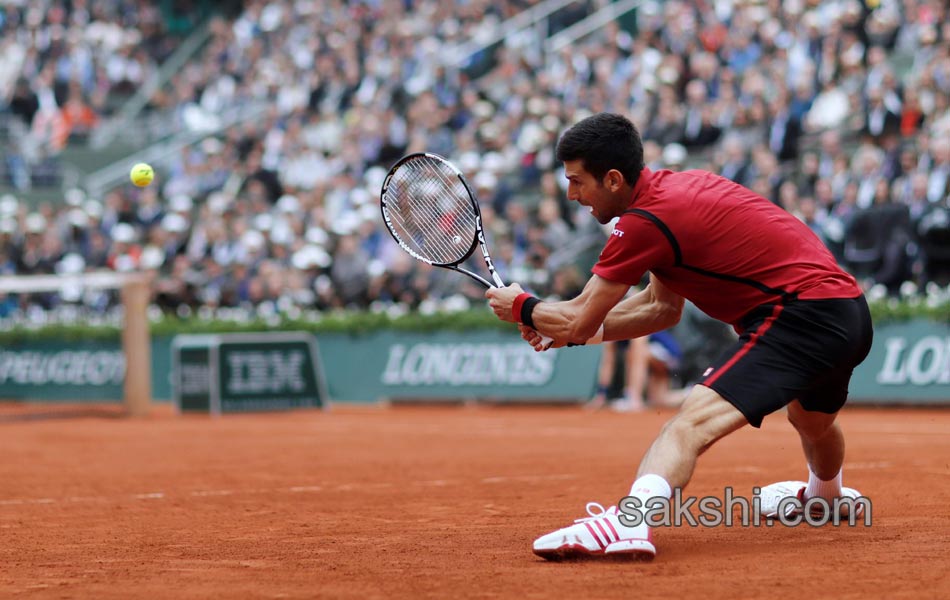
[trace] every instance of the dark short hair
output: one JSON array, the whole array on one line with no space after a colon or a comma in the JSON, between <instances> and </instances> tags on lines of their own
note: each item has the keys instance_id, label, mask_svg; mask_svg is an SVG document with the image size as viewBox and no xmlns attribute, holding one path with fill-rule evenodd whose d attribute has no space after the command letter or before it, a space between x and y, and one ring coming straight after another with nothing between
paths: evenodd
<instances>
[{"instance_id":1,"label":"dark short hair","mask_svg":"<svg viewBox=\"0 0 950 600\"><path fill-rule=\"evenodd\" d=\"M560 162L582 159L583 168L600 181L610 169L617 169L631 186L635 184L644 165L642 140L636 126L628 119L622 115L610 113L599 113L581 120L565 132L557 144L556 156Z\"/></svg>"}]
</instances>

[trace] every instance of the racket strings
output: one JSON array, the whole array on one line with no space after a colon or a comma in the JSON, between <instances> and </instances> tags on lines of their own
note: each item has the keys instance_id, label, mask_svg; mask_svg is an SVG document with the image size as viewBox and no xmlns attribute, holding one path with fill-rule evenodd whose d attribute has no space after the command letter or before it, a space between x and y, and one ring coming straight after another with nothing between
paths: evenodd
<instances>
[{"instance_id":1,"label":"racket strings","mask_svg":"<svg viewBox=\"0 0 950 600\"><path fill-rule=\"evenodd\" d=\"M423 157L408 165L406 176L409 193L405 196L408 206L408 215L416 213L424 217L417 221L421 224L439 226L439 230L445 236L430 236L433 242L443 242L446 237L470 230L474 234L475 224L475 216L463 185L448 167L427 157ZM457 223L457 228L449 227ZM423 229L422 233L432 233Z\"/></svg>"},{"instance_id":2,"label":"racket strings","mask_svg":"<svg viewBox=\"0 0 950 600\"><path fill-rule=\"evenodd\" d=\"M419 156L403 164L396 172L384 199L385 208L399 240L408 249L429 262L448 264L458 262L467 255L477 231L476 213L465 186L451 167L437 160L424 156Z\"/></svg>"}]
</instances>

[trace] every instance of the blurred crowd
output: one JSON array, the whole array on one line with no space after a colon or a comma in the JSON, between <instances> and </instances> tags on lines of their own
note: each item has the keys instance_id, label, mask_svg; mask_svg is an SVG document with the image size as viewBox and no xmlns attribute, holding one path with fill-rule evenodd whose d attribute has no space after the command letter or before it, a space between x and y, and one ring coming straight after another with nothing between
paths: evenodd
<instances>
[{"instance_id":1,"label":"blurred crowd","mask_svg":"<svg viewBox=\"0 0 950 600\"><path fill-rule=\"evenodd\" d=\"M506 280L521 282L543 296L569 297L577 293L606 236L601 226L569 205L553 150L560 132L584 116L601 111L623 112L641 127L647 164L654 168L707 168L749 187L804 220L867 288L898 295L916 289L945 294L950 278L950 19L943 0L644 1L635 13L559 50L545 51L544 39L607 4L605 0L571 2L553 13L545 28L530 28L472 53L460 51L468 42L489 38L505 20L540 3L535 0L473 0L463 3L417 0L248 1L236 19L213 18L205 49L151 98L148 111L176 115L175 127L205 127L227 108L264 100L267 114L211 136L157 167L157 182L144 190L124 185L98 198L70 189L61 203L27 208L13 193L0 199L0 270L4 273L68 273L101 268L155 273L155 306L179 314L202 308L244 309L272 314L303 309L460 307L479 302L484 290L464 277L420 264L398 249L381 223L377 194L388 167L404 153L425 150L448 156L467 174L479 197L493 258ZM69 130L97 127L108 92L126 80L133 85L169 51L170 35L159 26L153 2L72 0L40 12L10 3L0 24L0 112L32 131L51 131L47 115L77 115ZM31 298L48 310L70 301L58 295ZM20 78L9 74L17 52L24 55ZM0 314L21 310L22 299L6 300ZM57 142L46 136L43 147L55 152Z\"/></svg>"},{"instance_id":2,"label":"blurred crowd","mask_svg":"<svg viewBox=\"0 0 950 600\"><path fill-rule=\"evenodd\" d=\"M0 163L0 177L16 189L59 184L62 178L59 155L69 143L84 143L92 131L124 101L130 98L171 54L186 32L198 22L204 12L202 0L180 0L156 3L145 0L8 0L0 5L0 105L6 109L0 113L0 145L5 157Z\"/></svg>"}]
</instances>

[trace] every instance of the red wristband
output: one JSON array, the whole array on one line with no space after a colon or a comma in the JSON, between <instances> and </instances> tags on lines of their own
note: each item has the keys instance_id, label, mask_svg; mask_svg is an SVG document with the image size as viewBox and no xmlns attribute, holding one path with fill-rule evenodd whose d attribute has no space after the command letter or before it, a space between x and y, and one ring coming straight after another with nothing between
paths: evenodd
<instances>
[{"instance_id":1,"label":"red wristband","mask_svg":"<svg viewBox=\"0 0 950 600\"><path fill-rule=\"evenodd\" d=\"M521 314L522 306L527 299L532 297L531 293L523 292L514 299L512 306L512 316L515 322L520 324L522 323Z\"/></svg>"}]
</instances>

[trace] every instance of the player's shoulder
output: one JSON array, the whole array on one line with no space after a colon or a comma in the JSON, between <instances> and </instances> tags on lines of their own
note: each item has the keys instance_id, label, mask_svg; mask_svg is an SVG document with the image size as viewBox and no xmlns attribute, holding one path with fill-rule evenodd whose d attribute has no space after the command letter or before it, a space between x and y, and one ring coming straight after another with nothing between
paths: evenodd
<instances>
[{"instance_id":1,"label":"player's shoulder","mask_svg":"<svg viewBox=\"0 0 950 600\"><path fill-rule=\"evenodd\" d=\"M649 173L649 180L645 182L642 192L637 197L631 208L649 212L661 211L665 212L682 210L682 203L690 200L701 190L711 190L721 185L721 181L728 181L712 172L701 170L673 171L666 169L661 169Z\"/></svg>"},{"instance_id":2,"label":"player's shoulder","mask_svg":"<svg viewBox=\"0 0 950 600\"><path fill-rule=\"evenodd\" d=\"M703 189L708 189L725 186L736 185L731 181L713 172L700 169L695 169L680 171L674 171L666 169L661 169L651 173L647 188L649 196L655 198L666 198Z\"/></svg>"},{"instance_id":3,"label":"player's shoulder","mask_svg":"<svg viewBox=\"0 0 950 600\"><path fill-rule=\"evenodd\" d=\"M655 172L653 180L654 185L670 188L683 187L690 187L699 183L705 184L718 183L732 183L731 181L714 172L701 169L694 169L679 171L664 169Z\"/></svg>"},{"instance_id":4,"label":"player's shoulder","mask_svg":"<svg viewBox=\"0 0 950 600\"><path fill-rule=\"evenodd\" d=\"M685 209L684 203L694 207L696 202L702 205L714 205L721 208L725 205L740 204L752 207L773 204L748 188L714 172L700 169L682 171L665 171L662 177L655 181L650 194L654 206L663 205L674 212L680 212Z\"/></svg>"}]
</instances>

